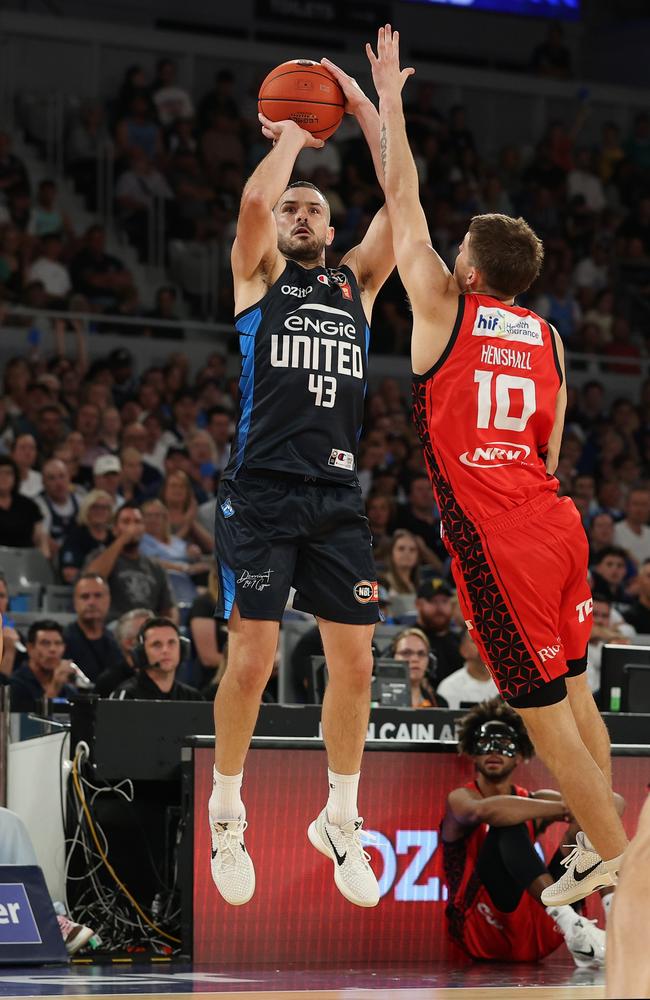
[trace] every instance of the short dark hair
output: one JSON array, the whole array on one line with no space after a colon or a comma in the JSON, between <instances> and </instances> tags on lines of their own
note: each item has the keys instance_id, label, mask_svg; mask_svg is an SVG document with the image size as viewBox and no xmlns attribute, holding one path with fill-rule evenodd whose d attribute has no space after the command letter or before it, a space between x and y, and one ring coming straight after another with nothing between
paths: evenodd
<instances>
[{"instance_id":1,"label":"short dark hair","mask_svg":"<svg viewBox=\"0 0 650 1000\"><path fill-rule=\"evenodd\" d=\"M138 641L144 642L147 632L154 628L169 627L173 629L180 638L181 633L178 625L170 618L163 616L153 616L145 621L140 628L138 634Z\"/></svg>"},{"instance_id":2,"label":"short dark hair","mask_svg":"<svg viewBox=\"0 0 650 1000\"><path fill-rule=\"evenodd\" d=\"M304 180L299 180L289 183L283 193L292 189L299 188L308 188L314 190L321 196L327 207L328 212L328 216L332 214L328 200L322 191L312 182Z\"/></svg>"},{"instance_id":3,"label":"short dark hair","mask_svg":"<svg viewBox=\"0 0 650 1000\"><path fill-rule=\"evenodd\" d=\"M458 749L459 753L471 756L475 732L487 722L496 721L504 723L513 729L517 735L519 752L525 760L534 757L534 747L529 737L524 723L520 715L498 696L482 702L475 706L458 721Z\"/></svg>"},{"instance_id":4,"label":"short dark hair","mask_svg":"<svg viewBox=\"0 0 650 1000\"><path fill-rule=\"evenodd\" d=\"M612 604L612 597L609 595L601 591L597 591L592 594L592 599L594 603L598 602L602 603L606 603L610 608Z\"/></svg>"},{"instance_id":5,"label":"short dark hair","mask_svg":"<svg viewBox=\"0 0 650 1000\"><path fill-rule=\"evenodd\" d=\"M604 546L597 554L597 566L605 557L614 556L620 558L625 562L627 562L627 552L621 546Z\"/></svg>"},{"instance_id":6,"label":"short dark hair","mask_svg":"<svg viewBox=\"0 0 650 1000\"><path fill-rule=\"evenodd\" d=\"M515 218L494 212L472 217L469 227L470 242L469 253L475 265L482 274L489 289L513 297L527 290L540 273L544 257L543 243L523 217Z\"/></svg>"},{"instance_id":7,"label":"short dark hair","mask_svg":"<svg viewBox=\"0 0 650 1000\"><path fill-rule=\"evenodd\" d=\"M53 619L41 619L32 623L29 628L27 635L27 643L32 644L36 642L38 631L55 631L59 633L62 639L64 638L63 627L59 622Z\"/></svg>"},{"instance_id":8,"label":"short dark hair","mask_svg":"<svg viewBox=\"0 0 650 1000\"><path fill-rule=\"evenodd\" d=\"M14 482L11 491L11 495L15 498L18 494L20 486L20 473L16 462L8 455L0 455L0 466L6 466L12 469L14 476Z\"/></svg>"}]
</instances>

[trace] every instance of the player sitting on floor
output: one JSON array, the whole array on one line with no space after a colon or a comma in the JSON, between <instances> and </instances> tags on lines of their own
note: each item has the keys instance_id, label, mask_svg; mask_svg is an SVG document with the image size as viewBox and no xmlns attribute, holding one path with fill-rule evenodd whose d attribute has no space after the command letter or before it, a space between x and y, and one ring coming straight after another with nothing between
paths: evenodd
<instances>
[{"instance_id":1,"label":"player sitting on floor","mask_svg":"<svg viewBox=\"0 0 650 1000\"><path fill-rule=\"evenodd\" d=\"M535 840L551 823L563 821L570 823L562 843L574 842L577 828L559 792L546 789L530 791L512 782L514 770L535 753L520 716L498 697L479 704L459 721L459 752L471 758L475 767L475 779L450 792L441 829L443 860L449 895L446 913L450 936L475 959L525 961L542 959L557 948L562 936L577 966L604 965L605 932L566 904L545 908L540 899L543 889L559 876L564 852L560 847L548 865L536 850ZM611 902L611 889L603 901L606 912ZM617 807L621 813L625 802L616 795Z\"/></svg>"}]
</instances>

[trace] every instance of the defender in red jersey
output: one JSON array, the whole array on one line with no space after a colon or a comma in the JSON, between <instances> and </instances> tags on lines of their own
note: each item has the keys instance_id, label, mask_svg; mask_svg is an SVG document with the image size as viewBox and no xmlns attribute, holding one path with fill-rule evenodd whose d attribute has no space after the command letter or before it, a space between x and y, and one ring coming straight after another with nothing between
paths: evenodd
<instances>
[{"instance_id":1,"label":"defender in red jersey","mask_svg":"<svg viewBox=\"0 0 650 1000\"><path fill-rule=\"evenodd\" d=\"M521 718L498 698L478 705L459 721L459 751L472 759L475 767L475 780L450 792L441 828L443 863L449 896L446 912L450 936L475 959L507 961L528 961L542 959L557 948L563 938L577 966L603 965L606 933L569 906L543 908L541 893L559 871L564 854L560 847L547 866L534 844L538 836L550 824L571 818L558 792L546 789L531 791L512 783L516 767L534 753Z\"/></svg>"},{"instance_id":2,"label":"defender in red jersey","mask_svg":"<svg viewBox=\"0 0 650 1000\"><path fill-rule=\"evenodd\" d=\"M431 245L425 215L419 202L417 173L405 129L400 91L413 69L400 70L398 36L387 26L379 31L377 53L366 47L380 101L381 152L396 261L413 310L412 363L414 375L414 413L441 516L442 529L466 622L504 698L521 713L537 752L557 778L564 798L583 829L563 878L543 891L545 904L567 904L615 881L627 840L612 798L609 736L586 683L586 649L593 605L587 582L587 541L573 501L557 497L556 470L562 437L566 397L562 344L556 332L540 317L515 305L515 296L525 291L538 275L543 259L543 245L524 220L496 214L474 217L460 246L453 275Z\"/></svg>"}]
</instances>

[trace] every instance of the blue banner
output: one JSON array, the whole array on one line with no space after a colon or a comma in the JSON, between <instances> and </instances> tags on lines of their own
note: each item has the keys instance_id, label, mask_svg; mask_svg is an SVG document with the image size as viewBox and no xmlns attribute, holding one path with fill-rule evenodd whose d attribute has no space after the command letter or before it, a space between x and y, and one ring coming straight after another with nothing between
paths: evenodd
<instances>
[{"instance_id":1,"label":"blue banner","mask_svg":"<svg viewBox=\"0 0 650 1000\"><path fill-rule=\"evenodd\" d=\"M579 19L581 11L581 0L403 0L403 2L445 6L461 9L495 11L511 14L533 16L547 19L552 18L575 20Z\"/></svg>"}]
</instances>

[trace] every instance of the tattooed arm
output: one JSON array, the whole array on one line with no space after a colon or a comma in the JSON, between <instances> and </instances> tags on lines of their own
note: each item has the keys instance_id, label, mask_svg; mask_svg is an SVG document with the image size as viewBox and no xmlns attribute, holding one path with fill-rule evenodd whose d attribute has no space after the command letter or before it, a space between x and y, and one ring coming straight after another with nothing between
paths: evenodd
<instances>
[{"instance_id":1,"label":"tattooed arm","mask_svg":"<svg viewBox=\"0 0 650 1000\"><path fill-rule=\"evenodd\" d=\"M417 171L406 133L401 94L404 83L414 71L410 68L399 70L399 35L388 26L379 30L376 56L368 44L367 51L379 100L380 128L380 152L384 174L386 202L391 222L396 263L413 309L412 363L414 372L423 374L434 364L446 346L457 313L459 290L453 277L445 263L432 247L425 214L419 200Z\"/></svg>"}]
</instances>

